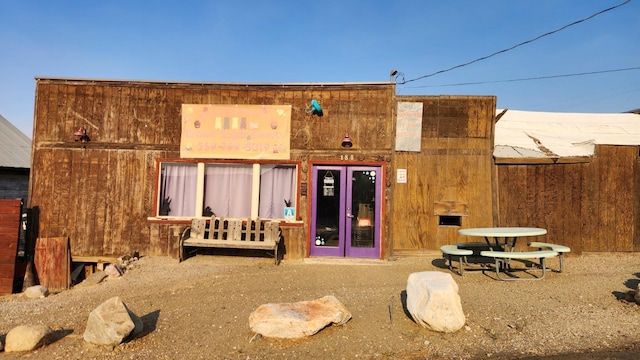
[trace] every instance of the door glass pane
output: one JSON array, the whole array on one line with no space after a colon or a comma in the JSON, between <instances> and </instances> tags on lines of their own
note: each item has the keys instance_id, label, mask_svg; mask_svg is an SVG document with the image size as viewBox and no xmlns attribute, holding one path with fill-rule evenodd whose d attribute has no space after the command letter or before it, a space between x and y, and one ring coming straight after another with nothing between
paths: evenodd
<instances>
[{"instance_id":1,"label":"door glass pane","mask_svg":"<svg viewBox=\"0 0 640 360\"><path fill-rule=\"evenodd\" d=\"M352 173L352 200L351 207L352 211L351 224L351 247L372 248L375 246L374 238L375 230L375 202L377 174L375 170L354 170Z\"/></svg>"},{"instance_id":2,"label":"door glass pane","mask_svg":"<svg viewBox=\"0 0 640 360\"><path fill-rule=\"evenodd\" d=\"M340 172L335 170L318 170L318 185L316 193L316 207L317 211L315 229L316 227L315 242L315 246L328 246L335 247L339 246L340 202L341 197L340 190Z\"/></svg>"}]
</instances>

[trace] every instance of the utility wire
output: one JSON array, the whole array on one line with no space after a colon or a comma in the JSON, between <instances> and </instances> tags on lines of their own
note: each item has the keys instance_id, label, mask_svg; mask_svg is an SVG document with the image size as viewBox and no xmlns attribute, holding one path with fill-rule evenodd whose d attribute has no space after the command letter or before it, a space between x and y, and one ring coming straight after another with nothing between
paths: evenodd
<instances>
[{"instance_id":1,"label":"utility wire","mask_svg":"<svg viewBox=\"0 0 640 360\"><path fill-rule=\"evenodd\" d=\"M568 74L554 75L533 77L512 79L504 80L486 81L472 82L461 83L445 84L436 85L414 86L410 86L406 88L421 88L444 87L462 86L473 85L477 85L499 83L514 82L536 80L559 78L590 75L616 72L636 70L640 70L640 66L638 67L625 68L606 70L586 72Z\"/></svg>"},{"instance_id":2,"label":"utility wire","mask_svg":"<svg viewBox=\"0 0 640 360\"><path fill-rule=\"evenodd\" d=\"M605 9L594 14L590 16L573 22L560 28L546 33L538 36L532 39L522 42L516 45L510 47L479 58L459 65L454 66L450 68L438 71L433 73L408 80L402 82L403 84L415 81L453 70L459 68L470 65L477 62L490 58L499 54L507 52L519 47L538 40L542 38L553 34L563 30L567 28L586 21L606 12L610 11L627 4L632 0L627 0L612 7Z\"/></svg>"}]
</instances>

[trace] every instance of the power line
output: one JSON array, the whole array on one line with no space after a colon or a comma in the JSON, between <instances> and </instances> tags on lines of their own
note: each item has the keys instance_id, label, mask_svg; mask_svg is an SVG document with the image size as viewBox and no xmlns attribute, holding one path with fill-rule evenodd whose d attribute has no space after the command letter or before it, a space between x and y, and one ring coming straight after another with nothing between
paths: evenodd
<instances>
[{"instance_id":1,"label":"power line","mask_svg":"<svg viewBox=\"0 0 640 360\"><path fill-rule=\"evenodd\" d=\"M444 84L436 85L414 86L406 87L409 88L420 88L443 87L463 86L474 85L478 85L500 83L526 81L548 79L568 77L591 75L597 74L617 72L626 71L636 70L640 70L640 66L638 67L605 70L586 72L568 74L554 75L543 76L522 78L503 80L488 81L470 82L462 83Z\"/></svg>"},{"instance_id":2,"label":"power line","mask_svg":"<svg viewBox=\"0 0 640 360\"><path fill-rule=\"evenodd\" d=\"M519 47L538 40L542 38L553 34L563 30L567 28L578 24L593 18L599 15L625 5L632 0L627 0L615 6L600 11L590 16L573 22L560 28L546 33L529 40L520 43L505 49L498 51L486 56L481 57L471 61L429 74L412 79L401 82L403 83L407 83L415 81L453 70L459 68L470 65L477 62L490 58L499 54L507 52Z\"/></svg>"}]
</instances>

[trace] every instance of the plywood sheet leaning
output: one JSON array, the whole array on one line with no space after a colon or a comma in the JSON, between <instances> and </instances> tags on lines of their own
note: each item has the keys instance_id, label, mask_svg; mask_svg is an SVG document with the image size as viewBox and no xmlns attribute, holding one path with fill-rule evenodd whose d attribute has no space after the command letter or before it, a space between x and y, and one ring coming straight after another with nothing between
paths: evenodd
<instances>
[{"instance_id":1,"label":"plywood sheet leaning","mask_svg":"<svg viewBox=\"0 0 640 360\"><path fill-rule=\"evenodd\" d=\"M60 291L68 289L71 283L70 269L71 261L69 245L69 239L66 237L55 237L51 238L38 238L36 242L34 262L36 275L40 285L44 285L52 292Z\"/></svg>"}]
</instances>

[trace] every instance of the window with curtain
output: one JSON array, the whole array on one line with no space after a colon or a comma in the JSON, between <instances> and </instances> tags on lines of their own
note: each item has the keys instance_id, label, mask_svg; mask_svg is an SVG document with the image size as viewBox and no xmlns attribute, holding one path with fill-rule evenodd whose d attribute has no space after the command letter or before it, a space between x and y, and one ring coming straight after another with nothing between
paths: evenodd
<instances>
[{"instance_id":1,"label":"window with curtain","mask_svg":"<svg viewBox=\"0 0 640 360\"><path fill-rule=\"evenodd\" d=\"M160 179L159 204L158 215L163 216L171 216L186 217L195 215L196 203L197 175L197 164L162 164Z\"/></svg>"},{"instance_id":2,"label":"window with curtain","mask_svg":"<svg viewBox=\"0 0 640 360\"><path fill-rule=\"evenodd\" d=\"M193 217L197 216L250 217L257 211L257 216L266 219L284 219L285 208L297 208L297 164L216 163L210 162L193 163L181 162L162 162L159 183L157 216L166 217ZM198 183L204 185L198 193ZM253 193L253 189L257 189L257 193Z\"/></svg>"},{"instance_id":3,"label":"window with curtain","mask_svg":"<svg viewBox=\"0 0 640 360\"><path fill-rule=\"evenodd\" d=\"M276 218L274 219L284 218L284 213L285 207L293 207L295 203L296 189L296 166L266 165L261 166L260 179L259 218Z\"/></svg>"},{"instance_id":4,"label":"window with curtain","mask_svg":"<svg viewBox=\"0 0 640 360\"><path fill-rule=\"evenodd\" d=\"M214 164L205 166L204 199L205 212L209 211L217 216L232 217L248 217L251 215L253 168L251 165L225 165Z\"/></svg>"}]
</instances>

